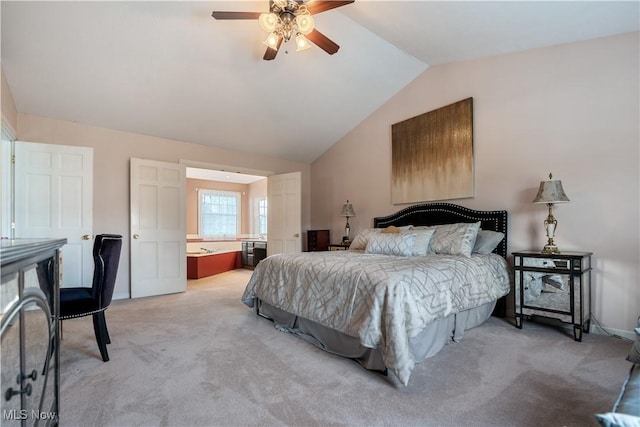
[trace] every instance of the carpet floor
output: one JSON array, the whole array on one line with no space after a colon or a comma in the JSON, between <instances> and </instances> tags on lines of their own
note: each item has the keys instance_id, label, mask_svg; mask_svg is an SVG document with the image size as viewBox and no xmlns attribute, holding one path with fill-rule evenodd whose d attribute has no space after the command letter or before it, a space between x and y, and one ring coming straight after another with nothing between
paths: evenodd
<instances>
[{"instance_id":1,"label":"carpet floor","mask_svg":"<svg viewBox=\"0 0 640 427\"><path fill-rule=\"evenodd\" d=\"M449 344L439 353L417 365L406 388L392 375L386 377L364 369L354 361L331 355L290 334L277 331L271 322L259 317L239 300L252 271L238 270L190 282L186 293L115 301L105 313L112 342L108 347L110 362L102 362L94 336L91 317L64 321L61 349L61 387L60 418L63 426L409 426L598 426L593 414L610 410L631 364L625 360L632 342L593 333L584 335L583 342L573 341L571 327L526 321L521 331L508 319L493 318L466 333L462 342Z\"/></svg>"}]
</instances>

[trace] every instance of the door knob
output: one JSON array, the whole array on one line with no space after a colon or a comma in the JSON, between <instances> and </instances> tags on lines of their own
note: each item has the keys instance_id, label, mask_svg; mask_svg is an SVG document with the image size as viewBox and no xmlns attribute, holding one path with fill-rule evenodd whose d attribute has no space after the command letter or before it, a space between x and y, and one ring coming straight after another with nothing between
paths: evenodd
<instances>
[{"instance_id":1,"label":"door knob","mask_svg":"<svg viewBox=\"0 0 640 427\"><path fill-rule=\"evenodd\" d=\"M294 237L298 238L296 237L299 237L299 233L295 233L294 236Z\"/></svg>"},{"instance_id":2,"label":"door knob","mask_svg":"<svg viewBox=\"0 0 640 427\"><path fill-rule=\"evenodd\" d=\"M82 240L89 240L91 239L91 235L87 234L86 234L82 236Z\"/></svg>"},{"instance_id":3,"label":"door knob","mask_svg":"<svg viewBox=\"0 0 640 427\"><path fill-rule=\"evenodd\" d=\"M133 235L134 240L135 239L138 239L139 237L139 233L138 235L137 233Z\"/></svg>"}]
</instances>

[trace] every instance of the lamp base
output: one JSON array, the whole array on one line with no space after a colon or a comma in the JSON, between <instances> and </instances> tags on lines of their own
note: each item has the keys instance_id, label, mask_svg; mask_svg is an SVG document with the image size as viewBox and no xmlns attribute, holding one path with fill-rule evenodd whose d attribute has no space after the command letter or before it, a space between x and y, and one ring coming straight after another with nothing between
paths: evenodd
<instances>
[{"instance_id":1,"label":"lamp base","mask_svg":"<svg viewBox=\"0 0 640 427\"><path fill-rule=\"evenodd\" d=\"M548 244L544 246L541 252L545 254L560 254L560 252L557 246L553 244Z\"/></svg>"}]
</instances>

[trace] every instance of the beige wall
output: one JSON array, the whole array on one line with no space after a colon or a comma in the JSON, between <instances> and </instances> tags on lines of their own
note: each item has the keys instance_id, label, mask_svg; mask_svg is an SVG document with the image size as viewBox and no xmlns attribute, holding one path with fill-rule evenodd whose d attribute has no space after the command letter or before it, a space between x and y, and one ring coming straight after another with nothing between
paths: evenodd
<instances>
[{"instance_id":1,"label":"beige wall","mask_svg":"<svg viewBox=\"0 0 640 427\"><path fill-rule=\"evenodd\" d=\"M65 145L94 147L94 215L93 220L94 234L105 233L116 233L125 236L118 277L113 298L126 298L130 296L129 229L129 158L134 157L176 163L186 160L192 162L234 166L240 168L284 173L300 171L302 176L302 228L309 227L309 211L310 165L306 164L210 147L184 142L83 125L70 122L23 114L18 114L16 139L24 141Z\"/></svg>"},{"instance_id":2,"label":"beige wall","mask_svg":"<svg viewBox=\"0 0 640 427\"><path fill-rule=\"evenodd\" d=\"M571 202L557 206L553 213L559 222L556 242L562 250L584 250L594 252L593 310L596 318L607 327L630 332L640 315L639 144L639 33L432 67L390 100L312 164L311 201L311 227L331 229L334 242L341 235L345 219L338 216L343 203L349 198L358 216L349 220L354 230L372 226L372 217L389 214L408 205L391 205L390 184L390 126L400 121L468 97L474 98L475 197L454 202L476 209L505 209L509 211L509 251L541 248L546 241L542 223L547 214L545 206L532 204L539 183L551 172L562 182Z\"/></svg>"}]
</instances>

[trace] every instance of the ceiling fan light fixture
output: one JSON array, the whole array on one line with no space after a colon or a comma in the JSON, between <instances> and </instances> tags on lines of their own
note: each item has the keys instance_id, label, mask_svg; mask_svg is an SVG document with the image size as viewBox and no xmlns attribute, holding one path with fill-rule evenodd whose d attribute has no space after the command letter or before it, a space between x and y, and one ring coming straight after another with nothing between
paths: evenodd
<instances>
[{"instance_id":1,"label":"ceiling fan light fixture","mask_svg":"<svg viewBox=\"0 0 640 427\"><path fill-rule=\"evenodd\" d=\"M287 0L274 0L273 4L279 8L279 9L283 9L287 6L288 2Z\"/></svg>"},{"instance_id":2,"label":"ceiling fan light fixture","mask_svg":"<svg viewBox=\"0 0 640 427\"><path fill-rule=\"evenodd\" d=\"M274 31L278 22L278 16L273 13L264 13L259 16L259 24L263 30L270 33Z\"/></svg>"},{"instance_id":3,"label":"ceiling fan light fixture","mask_svg":"<svg viewBox=\"0 0 640 427\"><path fill-rule=\"evenodd\" d=\"M306 14L296 15L296 24L299 32L305 35L311 33L314 28L314 20L312 16Z\"/></svg>"},{"instance_id":4,"label":"ceiling fan light fixture","mask_svg":"<svg viewBox=\"0 0 640 427\"><path fill-rule=\"evenodd\" d=\"M296 51L300 51L308 49L312 46L311 45L306 37L302 34L298 34L296 37L296 44L297 48Z\"/></svg>"},{"instance_id":5,"label":"ceiling fan light fixture","mask_svg":"<svg viewBox=\"0 0 640 427\"><path fill-rule=\"evenodd\" d=\"M262 43L272 49L277 50L278 43L279 37L275 32L273 32L268 35L266 40Z\"/></svg>"}]
</instances>

